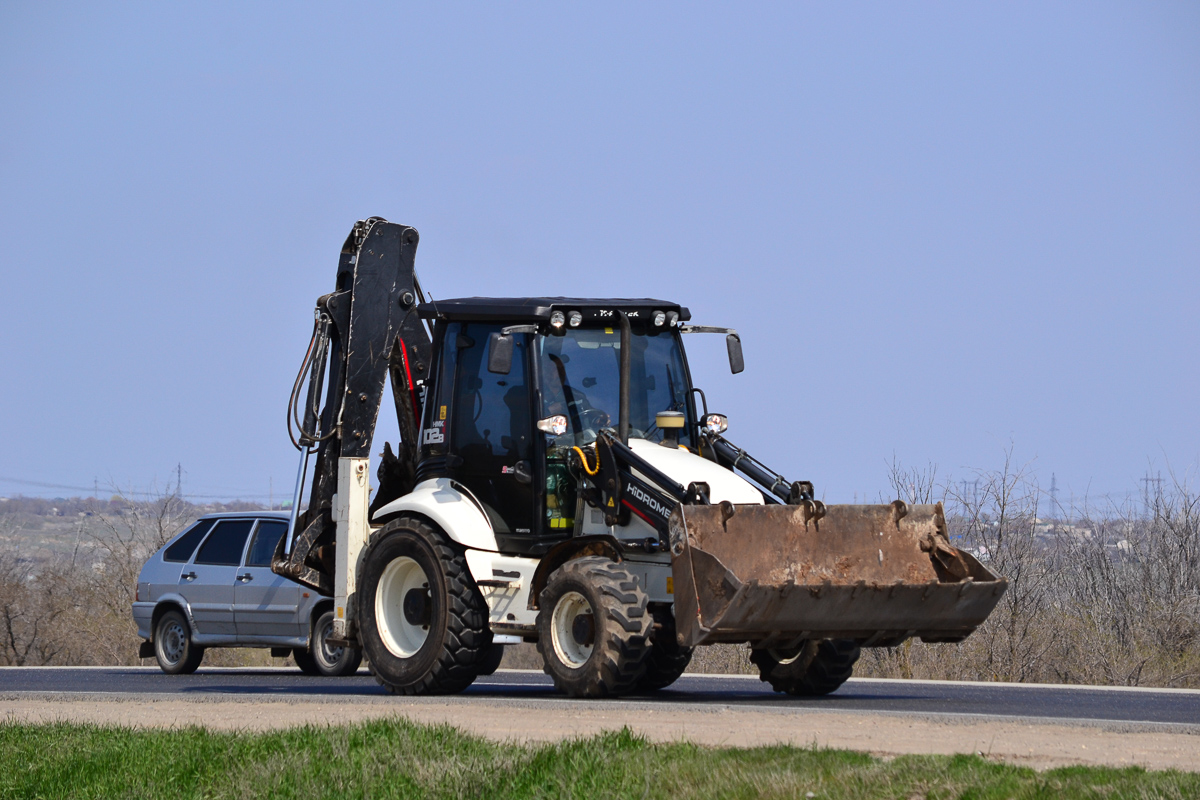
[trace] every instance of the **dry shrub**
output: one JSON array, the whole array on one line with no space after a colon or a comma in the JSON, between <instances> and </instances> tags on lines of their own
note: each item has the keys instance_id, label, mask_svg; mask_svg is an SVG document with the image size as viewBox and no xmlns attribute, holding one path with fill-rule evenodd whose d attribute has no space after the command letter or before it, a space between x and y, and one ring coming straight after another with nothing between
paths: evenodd
<instances>
[{"instance_id":1,"label":"dry shrub","mask_svg":"<svg viewBox=\"0 0 1200 800\"><path fill-rule=\"evenodd\" d=\"M1070 523L1051 516L1036 481L1007 457L1001 470L978 472L974 481L937 486L934 466L912 471L892 463L893 495L912 502L945 501L953 543L973 550L991 569L1009 579L1009 589L986 623L962 644L926 644L911 640L896 648L866 650L856 672L859 676L1200 687L1200 496L1176 478L1144 508L1082 509ZM147 502L123 502L81 522L74 549L49 556L21 548L19 532L42 522L25 513L0 516L0 665L136 665L138 640L130 611L137 575L146 557L193 520L198 511L170 494ZM745 646L719 645L697 649L689 671L717 673L753 673ZM207 665L259 666L284 663L260 649L216 649L206 652ZM507 647L503 667L541 670L541 658L532 644Z\"/></svg>"},{"instance_id":2,"label":"dry shrub","mask_svg":"<svg viewBox=\"0 0 1200 800\"><path fill-rule=\"evenodd\" d=\"M1008 459L1000 471L978 473L968 497L944 491L950 513L947 522L955 543L975 551L991 570L1009 579L1009 589L989 619L962 644L926 644L910 640L898 648L866 650L855 674L864 676L968 680L992 680L1184 687L1200 687L1200 497L1178 479L1140 515L1134 507L1109 507L1102 515L1085 511L1073 522L1040 518L1045 496L1024 470L1013 469Z\"/></svg>"}]
</instances>

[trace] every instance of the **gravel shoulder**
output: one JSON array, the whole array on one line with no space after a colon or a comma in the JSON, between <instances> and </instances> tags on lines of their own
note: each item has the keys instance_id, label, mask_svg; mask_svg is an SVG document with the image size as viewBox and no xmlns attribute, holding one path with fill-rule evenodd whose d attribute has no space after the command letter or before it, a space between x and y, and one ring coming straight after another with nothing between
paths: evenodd
<instances>
[{"instance_id":1,"label":"gravel shoulder","mask_svg":"<svg viewBox=\"0 0 1200 800\"><path fill-rule=\"evenodd\" d=\"M1036 719L1006 720L986 717L731 708L722 706L691 708L638 702L580 703L561 700L525 700L482 698L357 698L331 702L275 696L237 699L211 696L182 699L177 695L96 694L78 695L0 695L0 720L36 723L62 721L157 728L201 726L217 730L267 730L311 724L343 724L394 716L425 723L446 723L478 736L500 741L547 742L626 727L655 742L686 740L708 746L743 747L784 744L858 750L878 755L979 753L996 760L1042 769L1075 764L1122 766L1200 771L1200 726L1091 723Z\"/></svg>"}]
</instances>

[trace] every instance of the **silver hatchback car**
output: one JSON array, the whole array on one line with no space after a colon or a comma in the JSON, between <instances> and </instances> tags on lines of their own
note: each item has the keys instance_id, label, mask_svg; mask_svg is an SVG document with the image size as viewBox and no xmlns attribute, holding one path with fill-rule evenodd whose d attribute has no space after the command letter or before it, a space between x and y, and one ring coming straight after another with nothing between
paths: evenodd
<instances>
[{"instance_id":1,"label":"silver hatchback car","mask_svg":"<svg viewBox=\"0 0 1200 800\"><path fill-rule=\"evenodd\" d=\"M270 570L270 561L288 526L288 514L277 512L207 514L157 552L142 566L132 613L143 641L139 653L144 659L153 656L165 673L180 674L195 672L207 647L269 647L275 656L291 655L305 673L331 676L353 674L361 662L361 652L328 644L333 628L333 600Z\"/></svg>"}]
</instances>

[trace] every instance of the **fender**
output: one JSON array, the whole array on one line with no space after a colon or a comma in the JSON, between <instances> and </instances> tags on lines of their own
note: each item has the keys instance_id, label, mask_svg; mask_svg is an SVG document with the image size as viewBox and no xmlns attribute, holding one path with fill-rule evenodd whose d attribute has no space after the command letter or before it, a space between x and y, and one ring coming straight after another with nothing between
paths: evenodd
<instances>
[{"instance_id":1,"label":"fender","mask_svg":"<svg viewBox=\"0 0 1200 800\"><path fill-rule=\"evenodd\" d=\"M585 556L604 556L618 563L623 560L619 543L615 538L609 535L593 535L573 538L560 543L551 548L541 559L533 575L529 592L529 609L537 608L540 594L547 584L551 574L568 561Z\"/></svg>"},{"instance_id":2,"label":"fender","mask_svg":"<svg viewBox=\"0 0 1200 800\"><path fill-rule=\"evenodd\" d=\"M190 605L183 596L177 593L165 593L155 601L150 623L150 635L147 639L152 639L160 617L165 611L167 607L175 607L182 610L189 629L189 634L194 637L199 634Z\"/></svg>"},{"instance_id":3,"label":"fender","mask_svg":"<svg viewBox=\"0 0 1200 800\"><path fill-rule=\"evenodd\" d=\"M452 540L468 548L498 552L498 547L492 525L479 503L464 487L447 478L436 478L421 482L409 493L389 503L378 510L371 520L378 525L404 512L416 513L427 517L440 527Z\"/></svg>"}]
</instances>

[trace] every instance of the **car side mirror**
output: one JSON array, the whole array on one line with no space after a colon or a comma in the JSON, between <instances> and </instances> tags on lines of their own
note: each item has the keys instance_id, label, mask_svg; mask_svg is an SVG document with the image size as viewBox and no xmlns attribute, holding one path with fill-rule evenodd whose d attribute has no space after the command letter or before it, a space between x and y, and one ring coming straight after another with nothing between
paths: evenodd
<instances>
[{"instance_id":1,"label":"car side mirror","mask_svg":"<svg viewBox=\"0 0 1200 800\"><path fill-rule=\"evenodd\" d=\"M496 374L509 374L512 367L514 341L512 336L496 332L491 334L489 343L488 372Z\"/></svg>"},{"instance_id":2,"label":"car side mirror","mask_svg":"<svg viewBox=\"0 0 1200 800\"><path fill-rule=\"evenodd\" d=\"M732 375L740 373L744 370L744 363L742 349L740 339L737 334L732 333L727 335L727 347L730 367Z\"/></svg>"}]
</instances>

